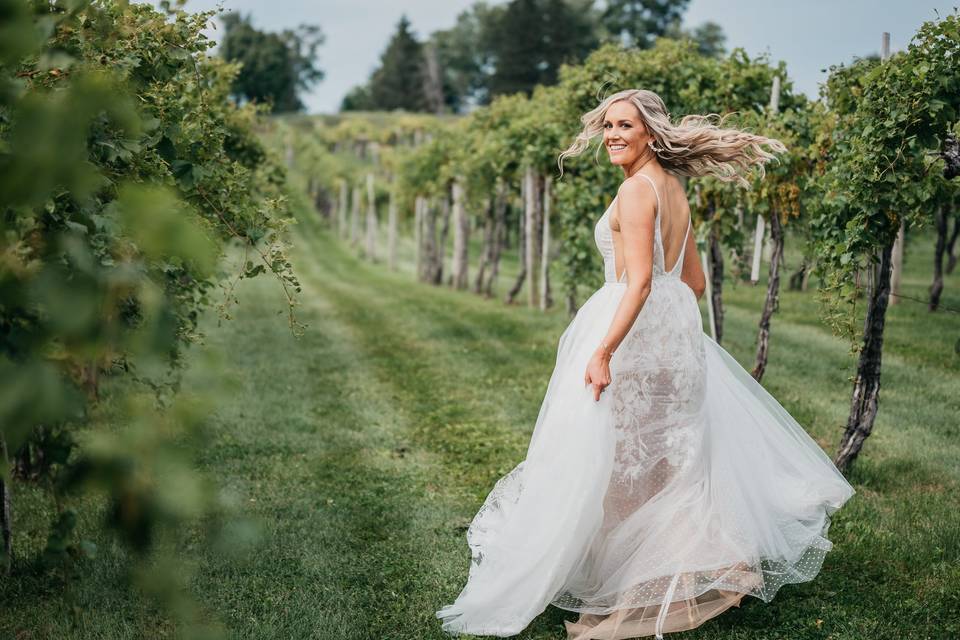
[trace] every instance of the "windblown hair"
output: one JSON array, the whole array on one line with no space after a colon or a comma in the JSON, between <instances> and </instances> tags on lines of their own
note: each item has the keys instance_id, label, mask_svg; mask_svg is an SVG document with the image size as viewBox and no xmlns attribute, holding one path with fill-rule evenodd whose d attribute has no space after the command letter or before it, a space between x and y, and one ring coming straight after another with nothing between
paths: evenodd
<instances>
[{"instance_id":1,"label":"windblown hair","mask_svg":"<svg viewBox=\"0 0 960 640\"><path fill-rule=\"evenodd\" d=\"M748 177L752 166L758 166L760 178L765 175L764 164L777 156L761 147L765 144L778 153L786 152L786 146L778 140L736 129L720 127L727 116L721 118L719 114L687 115L676 126L672 122L663 100L655 92L639 89L628 89L613 94L602 100L599 105L581 117L583 128L571 145L558 156L558 165L563 176L563 159L581 154L589 146L592 139L603 134L603 123L607 111L613 103L621 100L628 101L636 107L647 130L655 140L651 146L662 167L676 174L693 177L711 175L723 181L736 181L749 189Z\"/></svg>"}]
</instances>

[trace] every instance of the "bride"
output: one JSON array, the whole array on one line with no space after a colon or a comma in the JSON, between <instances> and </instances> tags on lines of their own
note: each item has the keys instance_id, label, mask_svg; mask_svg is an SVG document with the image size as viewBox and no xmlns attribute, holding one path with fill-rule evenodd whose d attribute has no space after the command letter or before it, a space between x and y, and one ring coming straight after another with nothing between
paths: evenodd
<instances>
[{"instance_id":1,"label":"bride","mask_svg":"<svg viewBox=\"0 0 960 640\"><path fill-rule=\"evenodd\" d=\"M832 544L826 537L831 516L855 491L798 423L727 352L703 332L698 300L705 287L684 190L676 176L712 176L750 186L742 174L774 158L761 144L784 153L782 142L735 129L720 129L705 116L688 116L674 126L659 95L645 90L627 90L611 95L582 117L583 130L558 161L580 153L600 134L612 161L626 175L613 201L595 225L595 241L604 261L604 284L585 302L559 339L557 359L524 460L496 483L466 533L472 557L468 580L456 601L436 612L449 634L516 635L550 604L580 614L578 621L565 623L569 640L634 638L694 628L751 595L769 603L782 585L813 580Z\"/></svg>"}]
</instances>

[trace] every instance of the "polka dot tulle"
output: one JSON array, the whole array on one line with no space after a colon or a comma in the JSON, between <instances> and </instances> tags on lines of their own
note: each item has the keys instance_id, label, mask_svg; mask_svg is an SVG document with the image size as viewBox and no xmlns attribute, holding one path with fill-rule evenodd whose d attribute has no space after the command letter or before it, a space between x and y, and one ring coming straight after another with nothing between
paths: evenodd
<instances>
[{"instance_id":1,"label":"polka dot tulle","mask_svg":"<svg viewBox=\"0 0 960 640\"><path fill-rule=\"evenodd\" d=\"M456 601L437 612L447 633L506 636L517 634L550 604L580 614L565 624L569 640L637 638L690 629L753 596L769 603L783 585L813 580L832 544L827 537L831 517L855 492L807 432L724 350L704 333L697 298L680 277L683 252L672 270L664 270L659 204L655 224L653 284L642 310L610 362L612 382L597 402L583 380L586 364L604 336L627 285L617 280L608 209L597 223L594 235L605 265L605 281L578 312L559 340L557 359L524 460L496 483L470 525L466 538L471 554L468 581Z\"/></svg>"}]
</instances>

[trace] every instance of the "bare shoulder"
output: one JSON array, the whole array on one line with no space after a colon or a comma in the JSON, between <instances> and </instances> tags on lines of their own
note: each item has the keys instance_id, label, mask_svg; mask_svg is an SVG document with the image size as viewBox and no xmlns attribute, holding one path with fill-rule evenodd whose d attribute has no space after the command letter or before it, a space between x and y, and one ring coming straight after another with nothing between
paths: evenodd
<instances>
[{"instance_id":1,"label":"bare shoulder","mask_svg":"<svg viewBox=\"0 0 960 640\"><path fill-rule=\"evenodd\" d=\"M638 222L647 218L653 220L655 216L657 200L655 190L646 179L633 177L623 181L618 189L617 200L617 208L618 220Z\"/></svg>"}]
</instances>

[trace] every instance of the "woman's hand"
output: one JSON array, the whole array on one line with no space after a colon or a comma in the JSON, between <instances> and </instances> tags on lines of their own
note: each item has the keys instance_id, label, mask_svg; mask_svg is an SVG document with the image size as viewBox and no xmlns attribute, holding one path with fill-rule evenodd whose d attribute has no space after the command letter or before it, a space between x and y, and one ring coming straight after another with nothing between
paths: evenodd
<instances>
[{"instance_id":1,"label":"woman's hand","mask_svg":"<svg viewBox=\"0 0 960 640\"><path fill-rule=\"evenodd\" d=\"M611 376L609 367L610 353L601 347L594 354L588 364L585 376L585 384L589 385L593 384L594 397L595 401L599 401L601 393L611 382Z\"/></svg>"}]
</instances>

